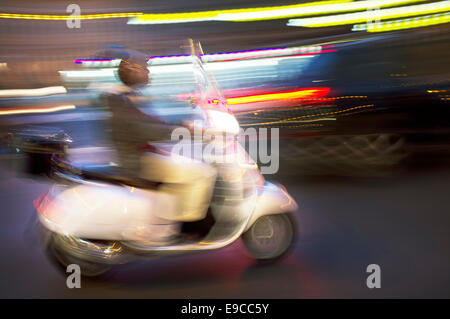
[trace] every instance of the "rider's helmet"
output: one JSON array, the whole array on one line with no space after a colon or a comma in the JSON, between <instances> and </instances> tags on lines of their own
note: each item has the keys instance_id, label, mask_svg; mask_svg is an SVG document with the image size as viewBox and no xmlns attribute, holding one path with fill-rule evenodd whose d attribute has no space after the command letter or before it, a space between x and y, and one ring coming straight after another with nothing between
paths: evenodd
<instances>
[{"instance_id":1,"label":"rider's helmet","mask_svg":"<svg viewBox=\"0 0 450 319\"><path fill-rule=\"evenodd\" d=\"M132 50L127 49L122 47L115 47L108 53L113 53L115 59L120 59L121 61L118 68L118 75L120 80L126 85L131 86L144 85L149 82L148 56L138 51Z\"/></svg>"}]
</instances>

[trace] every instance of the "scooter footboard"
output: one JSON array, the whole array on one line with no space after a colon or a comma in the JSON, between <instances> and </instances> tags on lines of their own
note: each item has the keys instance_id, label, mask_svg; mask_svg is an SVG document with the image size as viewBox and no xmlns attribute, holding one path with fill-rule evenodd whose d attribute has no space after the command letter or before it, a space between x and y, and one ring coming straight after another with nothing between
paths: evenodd
<instances>
[{"instance_id":1,"label":"scooter footboard","mask_svg":"<svg viewBox=\"0 0 450 319\"><path fill-rule=\"evenodd\" d=\"M268 182L267 181L259 192L258 197L257 203L252 215L250 218L245 231L249 229L258 218L265 215L282 214L296 211L298 208L296 201L289 195L282 185L278 185Z\"/></svg>"}]
</instances>

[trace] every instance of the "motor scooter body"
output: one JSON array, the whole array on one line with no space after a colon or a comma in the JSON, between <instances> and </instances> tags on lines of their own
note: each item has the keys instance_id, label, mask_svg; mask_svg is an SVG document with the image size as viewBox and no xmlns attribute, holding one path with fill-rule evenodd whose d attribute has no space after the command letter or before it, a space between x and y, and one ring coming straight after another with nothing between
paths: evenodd
<instances>
[{"instance_id":1,"label":"motor scooter body","mask_svg":"<svg viewBox=\"0 0 450 319\"><path fill-rule=\"evenodd\" d=\"M145 242L154 232L163 233L169 236L181 230L163 217L165 213L169 215L175 214L178 206L173 195L154 189L144 189L125 184L114 184L105 180L87 180L79 177L84 175L76 169L72 173L62 170L56 166L55 174L69 183L55 185L35 202L40 222L47 235L49 250L53 256L57 256L58 263L64 265L76 262L82 267L84 275L91 276L98 275L109 269L112 265L126 263L143 258L152 258L200 252L223 248L242 238L251 255L257 259L266 260L275 260L284 255L295 240L296 226L294 214L297 208L296 202L281 185L266 182L255 164L238 161L232 165L228 163L218 167L219 174L210 204L209 215L214 221L205 233L195 238L181 236L179 241L169 245L149 245ZM156 210L162 212L161 218L151 213ZM240 152L246 151L239 145ZM54 161L58 162L57 156Z\"/></svg>"},{"instance_id":2,"label":"motor scooter body","mask_svg":"<svg viewBox=\"0 0 450 319\"><path fill-rule=\"evenodd\" d=\"M141 258L150 258L220 249L242 238L251 256L262 261L277 260L287 252L296 238L296 219L293 214L297 209L297 204L282 186L266 182L255 163L250 158L236 138L230 140L234 150L242 155L233 157L235 161L223 163L213 160L207 163L217 171L217 178L207 215L203 220L182 223L177 226L164 217L176 215L178 207L177 197L172 194L160 191L161 183L149 183L111 174L104 174L73 165L69 156L56 154L51 157L52 162L50 175L56 182L50 191L34 202L40 222L48 238L49 251L63 266L73 263L79 264L84 275L91 276L103 273L113 265L129 262ZM198 107L208 109L214 108L215 116L222 112L215 122L206 117L205 123L219 125L221 130L230 128L234 134L239 125L219 95L213 99L217 104L211 105L211 95L216 89L204 71L198 57L193 57L199 75L204 77L199 83L206 83L206 90L197 98ZM146 243L146 239L156 232L169 235L180 232L180 237L174 243L157 245Z\"/></svg>"}]
</instances>

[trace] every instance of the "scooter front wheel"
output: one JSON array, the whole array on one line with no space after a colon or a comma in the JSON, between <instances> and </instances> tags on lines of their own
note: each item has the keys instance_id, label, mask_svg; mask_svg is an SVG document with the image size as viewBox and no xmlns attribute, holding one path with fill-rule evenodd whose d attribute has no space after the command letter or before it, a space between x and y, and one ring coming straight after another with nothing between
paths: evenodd
<instances>
[{"instance_id":1,"label":"scooter front wheel","mask_svg":"<svg viewBox=\"0 0 450 319\"><path fill-rule=\"evenodd\" d=\"M297 224L294 216L290 213L285 213L281 214L269 215L259 217L249 229L242 235L242 239L245 246L250 255L256 259L263 261L274 261L279 259L286 255L286 254L292 246L296 238L297 230Z\"/></svg>"}]
</instances>

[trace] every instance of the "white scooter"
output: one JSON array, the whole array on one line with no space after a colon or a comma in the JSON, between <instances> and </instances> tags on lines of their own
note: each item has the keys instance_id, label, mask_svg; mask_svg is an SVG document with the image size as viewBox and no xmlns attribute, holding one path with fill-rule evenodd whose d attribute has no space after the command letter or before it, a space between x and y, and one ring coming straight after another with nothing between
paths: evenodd
<instances>
[{"instance_id":1,"label":"white scooter","mask_svg":"<svg viewBox=\"0 0 450 319\"><path fill-rule=\"evenodd\" d=\"M243 156L235 156L236 161L224 163L209 162L219 171L207 216L203 220L183 223L178 241L172 244L160 246L140 244L140 240L155 229L148 220L149 212L155 210L167 212L174 208L159 190L161 183L121 176L112 171L114 167L78 166L72 162L65 151L68 138L47 134L45 138L58 137L62 144L55 143L59 152L46 152L50 162L50 176L56 181L52 188L35 201L39 220L47 235L48 252L65 268L70 264L79 264L83 276L97 276L107 271L114 265L127 263L142 258L151 258L215 250L229 245L241 238L251 256L259 260L268 261L276 260L285 255L296 239L296 216L297 204L282 186L265 181L256 164L250 160L248 154L235 138L231 141L234 150ZM203 109L208 128L223 131L230 127L236 133L237 121L229 111L224 109L223 99L219 98L219 103L197 103L198 108ZM193 56L197 70L202 77L202 87L207 83L207 94L217 90L198 59ZM229 171L238 172L231 179Z\"/></svg>"}]
</instances>

